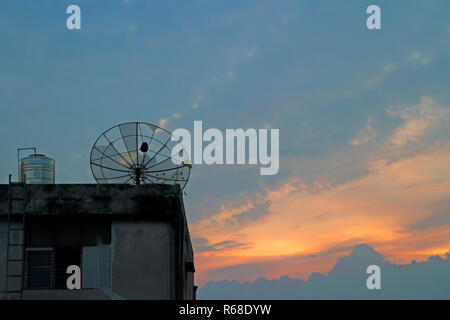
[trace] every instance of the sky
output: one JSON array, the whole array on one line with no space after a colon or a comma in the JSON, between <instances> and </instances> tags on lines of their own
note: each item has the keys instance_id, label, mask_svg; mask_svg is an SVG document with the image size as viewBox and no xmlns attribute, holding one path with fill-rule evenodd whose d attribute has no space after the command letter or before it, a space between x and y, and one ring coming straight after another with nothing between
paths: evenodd
<instances>
[{"instance_id":1,"label":"sky","mask_svg":"<svg viewBox=\"0 0 450 320\"><path fill-rule=\"evenodd\" d=\"M111 1L1 0L0 8L0 183L7 183L8 173L17 174L17 147L37 146L38 151L57 160L56 183L94 183L89 164L90 150L98 136L109 128L123 122L139 121L157 124L170 131L180 128L193 129L194 120L202 120L204 128L276 128L280 130L280 170L276 176L260 176L258 165L222 166L194 165L184 200L195 252L196 281L201 287L209 281L231 280L251 281L261 276L272 279L285 275L305 279L313 272L327 272L342 255L350 253L355 244L367 243L392 263L409 263L413 260L423 261L432 255L445 255L450 249L450 4L444 0L422 1L281 1L156 1ZM81 30L67 30L66 7L75 3L81 7ZM381 7L382 30L368 30L366 9L372 3Z\"/></svg>"}]
</instances>

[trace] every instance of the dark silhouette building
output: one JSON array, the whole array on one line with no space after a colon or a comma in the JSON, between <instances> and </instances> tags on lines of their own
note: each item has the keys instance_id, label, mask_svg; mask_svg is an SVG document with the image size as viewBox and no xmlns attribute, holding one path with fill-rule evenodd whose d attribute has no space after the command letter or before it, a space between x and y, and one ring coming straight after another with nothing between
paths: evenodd
<instances>
[{"instance_id":1,"label":"dark silhouette building","mask_svg":"<svg viewBox=\"0 0 450 320\"><path fill-rule=\"evenodd\" d=\"M195 299L193 251L185 214L181 188L177 185L148 184L137 186L121 184L20 184L0 185L0 295L9 299ZM67 268L74 265L79 266L81 273L81 289L68 290L66 282L69 276ZM8 225L8 211L10 220Z\"/></svg>"}]
</instances>

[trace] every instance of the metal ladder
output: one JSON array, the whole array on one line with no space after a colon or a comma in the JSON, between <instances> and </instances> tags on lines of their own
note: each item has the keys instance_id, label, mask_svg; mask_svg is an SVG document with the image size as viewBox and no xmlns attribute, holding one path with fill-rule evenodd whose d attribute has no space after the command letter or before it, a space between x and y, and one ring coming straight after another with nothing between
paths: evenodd
<instances>
[{"instance_id":1,"label":"metal ladder","mask_svg":"<svg viewBox=\"0 0 450 320\"><path fill-rule=\"evenodd\" d=\"M9 186L7 226L8 227L7 238L6 268L5 279L5 287L4 296L5 300L14 299L23 299L25 262L25 230L26 208L26 197L27 193L26 187L26 183L14 182L11 181L11 175L9 175ZM20 214L22 220L14 224L12 219L13 213L13 202L20 201L22 202L22 211ZM19 192L14 192L15 187L20 187ZM14 242L13 238L20 238L19 242ZM11 282L15 279L14 283Z\"/></svg>"}]
</instances>

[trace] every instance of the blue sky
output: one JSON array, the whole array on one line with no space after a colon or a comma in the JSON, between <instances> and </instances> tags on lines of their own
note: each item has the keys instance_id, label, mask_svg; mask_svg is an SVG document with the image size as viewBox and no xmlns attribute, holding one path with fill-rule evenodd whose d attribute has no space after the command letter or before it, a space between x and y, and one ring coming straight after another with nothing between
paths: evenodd
<instances>
[{"instance_id":1,"label":"blue sky","mask_svg":"<svg viewBox=\"0 0 450 320\"><path fill-rule=\"evenodd\" d=\"M422 109L407 109L422 103L424 96L433 99L434 117L446 113L450 104L450 29L448 1L206 1L49 1L25 1L2 0L0 4L0 125L1 144L0 181L6 184L8 173L16 173L16 148L24 146L37 146L39 151L57 160L57 183L93 183L89 165L90 150L97 137L104 131L120 122L139 121L162 124L169 130L182 127L192 129L194 120L202 120L204 128L263 128L267 126L280 129L280 174L262 178L257 167L195 166L187 190L186 203L189 221L194 223L215 214L223 205L235 207L256 199L294 177L311 185L324 179L331 184L341 184L371 173L367 160L374 153L381 154L391 162L423 151L427 145L449 142L448 122L429 124L400 151L387 151L382 147L412 119L418 119ZM376 3L382 9L382 30L370 31L365 27L367 6ZM81 6L82 31L66 30L66 9L71 3Z\"/></svg>"}]
</instances>

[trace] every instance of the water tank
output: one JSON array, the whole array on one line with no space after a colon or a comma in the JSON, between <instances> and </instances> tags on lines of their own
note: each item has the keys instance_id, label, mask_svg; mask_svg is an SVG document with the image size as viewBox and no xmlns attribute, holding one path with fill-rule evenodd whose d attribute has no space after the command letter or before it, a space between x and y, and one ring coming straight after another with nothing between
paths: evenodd
<instances>
[{"instance_id":1,"label":"water tank","mask_svg":"<svg viewBox=\"0 0 450 320\"><path fill-rule=\"evenodd\" d=\"M42 154L33 154L19 160L19 164L20 176L20 182L24 182L24 176L26 179L26 184L55 184L55 160L49 158Z\"/></svg>"}]
</instances>

